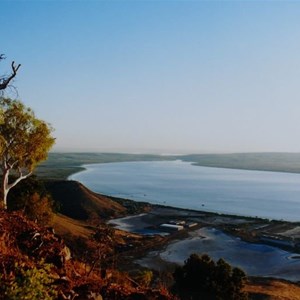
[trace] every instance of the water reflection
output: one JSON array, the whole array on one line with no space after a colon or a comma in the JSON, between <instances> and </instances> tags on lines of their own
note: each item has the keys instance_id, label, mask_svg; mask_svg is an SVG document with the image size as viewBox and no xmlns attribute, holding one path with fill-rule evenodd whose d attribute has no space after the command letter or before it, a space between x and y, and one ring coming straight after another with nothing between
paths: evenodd
<instances>
[{"instance_id":1,"label":"water reflection","mask_svg":"<svg viewBox=\"0 0 300 300\"><path fill-rule=\"evenodd\" d=\"M206 253L215 260L223 258L229 263L234 266L242 268L248 275L255 276L277 277L293 281L300 281L300 258L299 254L292 253L273 247L266 245L249 243L242 241L238 238L228 235L214 228L202 228L192 232L190 238L172 243L162 252L151 253L146 257L136 262L141 265L159 270L161 265L157 263L160 260L181 264L193 253L197 253L201 254Z\"/></svg>"}]
</instances>

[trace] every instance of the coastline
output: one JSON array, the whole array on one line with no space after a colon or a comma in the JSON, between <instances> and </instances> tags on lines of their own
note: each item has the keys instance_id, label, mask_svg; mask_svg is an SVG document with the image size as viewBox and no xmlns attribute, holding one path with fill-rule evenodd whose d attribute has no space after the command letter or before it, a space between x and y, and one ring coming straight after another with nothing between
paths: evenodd
<instances>
[{"instance_id":1,"label":"coastline","mask_svg":"<svg viewBox=\"0 0 300 300\"><path fill-rule=\"evenodd\" d=\"M177 234L170 233L167 237L161 233L163 239L157 244L153 244L153 249L150 248L138 251L137 258L141 257L134 262L132 259L136 255L129 252L128 261L145 266L157 263L161 266L169 267L179 261L172 261L172 257L171 253L179 252L188 254L187 249L191 248L190 244L196 239L199 244L196 248L200 247L201 243L199 239L208 240L207 235L199 234L199 230L216 230L221 233L235 238L243 242L244 248L251 248L251 245L263 245L262 249L275 252L282 251L286 261L290 263L288 268L281 271L254 273L248 273L253 276L275 277L295 282L300 281L300 277L288 273L294 272L294 265L298 264L300 251L300 222L295 222L263 218L234 214L230 214L168 206L159 204L151 204L147 202L141 202L124 198L105 196L129 208L128 213L118 221L111 219L108 223L118 225L118 229L150 237L159 234L159 224L167 222L171 219L180 219L197 221L197 228L189 229ZM73 180L72 175L87 170L86 166L94 164L84 164L80 166L81 170L68 176L67 181ZM222 240L219 235L212 240L219 242ZM230 253L228 249L223 252L223 256ZM180 246L179 242L188 244L188 246ZM273 260L275 264L280 255ZM152 262L148 262L150 254ZM147 211L142 210L146 205ZM228 261L234 265L235 261ZM168 261L168 254L171 258Z\"/></svg>"},{"instance_id":2,"label":"coastline","mask_svg":"<svg viewBox=\"0 0 300 300\"><path fill-rule=\"evenodd\" d=\"M138 202L146 202L155 205L168 206L181 209L188 209L242 217L257 218L293 222L299 222L297 199L296 193L300 194L300 178L297 174L277 172L272 172L265 174L261 171L235 169L228 173L228 169L211 167L198 167L184 161L177 162L159 162L155 161L153 166L149 162L126 164L116 162L116 167L112 164L102 167L98 167L104 164L87 164L80 166L85 168L84 175L80 172L70 175L67 179L81 182L93 191L113 197L127 199ZM174 175L168 177L156 176L160 172L169 172ZM126 172L138 175L125 176Z\"/></svg>"},{"instance_id":3,"label":"coastline","mask_svg":"<svg viewBox=\"0 0 300 300\"><path fill-rule=\"evenodd\" d=\"M251 276L273 277L294 282L300 281L300 276L298 272L300 265L300 249L295 240L300 241L300 224L252 218L245 218L238 216L231 216L172 208L152 206L151 210L146 213L110 220L107 224L114 225L117 229L148 236L150 228L153 237L157 235L166 237L154 248L147 251L141 257L137 257L132 263L159 271L173 270L176 264L182 264L191 253L206 253L216 260L222 257L232 265L242 268ZM158 226L171 220L199 222L196 227L185 229L179 232L171 232L166 236L156 231L164 232Z\"/></svg>"},{"instance_id":4,"label":"coastline","mask_svg":"<svg viewBox=\"0 0 300 300\"><path fill-rule=\"evenodd\" d=\"M243 170L278 172L287 173L300 174L300 153L273 152L251 153L238 153L216 154L161 155L157 154L140 154L118 153L83 152L50 152L47 160L37 167L35 174L43 178L48 178L65 180L71 175L80 171L80 166L86 164L138 161L172 161L177 159L194 164L198 166Z\"/></svg>"},{"instance_id":5,"label":"coastline","mask_svg":"<svg viewBox=\"0 0 300 300\"><path fill-rule=\"evenodd\" d=\"M164 253L173 251L171 247L178 247L182 253L186 253L181 246L174 246L174 243L181 241L187 243L186 249L191 248L188 243L191 239L191 234L196 233L195 239L203 238L203 234L196 234L197 230L204 228L209 228L214 229L245 242L244 248L260 245L270 246L274 248L292 253L290 259L288 255L285 261L294 263L298 261L300 252L298 243L300 243L300 222L279 221L235 215L225 214L160 205L150 204L146 202L138 202L133 200L118 198L107 196L106 198L118 203L127 208L127 213L121 213L123 224L125 219L125 224L128 228L119 228L126 231L136 233L144 237L145 245L143 243L135 249L133 249L123 254L120 263L126 268L126 263L130 270L138 263L138 259L146 259L154 253L157 256L151 258L158 262L158 265L169 267L175 264L171 261L166 261L160 257L161 253L165 259L167 257ZM158 226L173 219L197 222L197 227L188 229L177 233L172 233L167 236L162 235L158 238L153 238L159 229ZM299 277L293 278L292 275L287 276L278 274L277 278L295 281L300 281ZM116 217L112 214L105 219L110 219L111 224ZM192 246L193 250L202 249L200 241L196 248ZM262 273L250 273L260 277ZM68 185L72 185L72 181L68 181ZM214 240L219 241L218 235ZM263 276L268 276L271 274L263 274ZM105 195L97 193L101 197ZM224 251L223 254L231 251ZM188 256L188 250L185 255Z\"/></svg>"}]
</instances>

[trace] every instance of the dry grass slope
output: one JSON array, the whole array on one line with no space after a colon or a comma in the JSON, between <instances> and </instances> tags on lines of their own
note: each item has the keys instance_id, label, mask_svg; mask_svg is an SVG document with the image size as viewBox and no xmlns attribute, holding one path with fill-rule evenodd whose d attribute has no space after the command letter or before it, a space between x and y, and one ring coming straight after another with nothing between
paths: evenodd
<instances>
[{"instance_id":1,"label":"dry grass slope","mask_svg":"<svg viewBox=\"0 0 300 300\"><path fill-rule=\"evenodd\" d=\"M112 217L121 215L125 213L126 209L122 206L116 202L105 196L98 194L94 193L78 182L74 181L50 181L45 183L47 190L51 193L54 200L60 203L61 207L61 213L71 218L79 220L89 220L101 218L102 219L106 219Z\"/></svg>"},{"instance_id":2,"label":"dry grass slope","mask_svg":"<svg viewBox=\"0 0 300 300\"><path fill-rule=\"evenodd\" d=\"M291 283L280 280L263 278L255 278L246 285L245 289L250 295L249 299L265 300L263 299L272 300L300 300L300 286L296 284Z\"/></svg>"},{"instance_id":3,"label":"dry grass slope","mask_svg":"<svg viewBox=\"0 0 300 300\"><path fill-rule=\"evenodd\" d=\"M73 219L68 217L61 214L55 214L51 223L51 225L59 235L64 236L72 234L73 236L85 238L89 238L94 232L94 230L85 223L85 222Z\"/></svg>"}]
</instances>

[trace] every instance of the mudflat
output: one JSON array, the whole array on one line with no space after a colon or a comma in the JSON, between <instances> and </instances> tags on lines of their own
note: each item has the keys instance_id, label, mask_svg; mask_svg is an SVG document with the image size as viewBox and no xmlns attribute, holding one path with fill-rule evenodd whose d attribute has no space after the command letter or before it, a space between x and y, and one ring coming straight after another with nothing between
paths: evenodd
<instances>
[{"instance_id":1,"label":"mudflat","mask_svg":"<svg viewBox=\"0 0 300 300\"><path fill-rule=\"evenodd\" d=\"M299 240L300 227L298 223L279 221L272 221L264 219L224 215L159 206L153 206L149 212L111 220L107 222L119 229L139 234L168 236L167 242L157 249L150 251L143 257L135 260L136 264L161 271L169 269L171 265L180 264L192 253L208 254L216 260L222 257L232 265L242 268L249 276L260 276L284 279L296 282L300 280L299 270L300 266L300 253ZM193 227L186 227L178 232L165 231L160 224L175 223L193 224Z\"/></svg>"}]
</instances>

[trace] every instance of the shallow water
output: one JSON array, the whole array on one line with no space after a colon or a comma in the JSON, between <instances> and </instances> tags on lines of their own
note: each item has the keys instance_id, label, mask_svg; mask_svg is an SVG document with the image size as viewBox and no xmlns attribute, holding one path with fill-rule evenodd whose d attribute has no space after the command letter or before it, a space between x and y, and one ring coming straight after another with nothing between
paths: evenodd
<instances>
[{"instance_id":1,"label":"shallow water","mask_svg":"<svg viewBox=\"0 0 300 300\"><path fill-rule=\"evenodd\" d=\"M273 172L238 170L195 166L189 163L178 161L161 161L159 162L129 162L85 165L86 170L73 175L69 179L80 181L93 191L117 197L126 198L138 201L146 201L151 203L167 205L176 207L256 217L255 216L272 219L281 219L291 221L300 221L300 174Z\"/></svg>"},{"instance_id":2,"label":"shallow water","mask_svg":"<svg viewBox=\"0 0 300 300\"><path fill-rule=\"evenodd\" d=\"M299 255L287 252L271 246L260 244L255 244L244 242L238 238L227 235L220 231L213 228L202 228L193 232L190 238L172 243L162 252L153 252L144 258L136 261L140 265L160 271L161 266L158 262L158 258L168 262L183 264L186 259L193 253L197 253L201 254L206 253L216 261L220 258L224 259L233 266L242 268L248 275L257 276L275 277L293 281L300 281L300 262Z\"/></svg>"}]
</instances>

